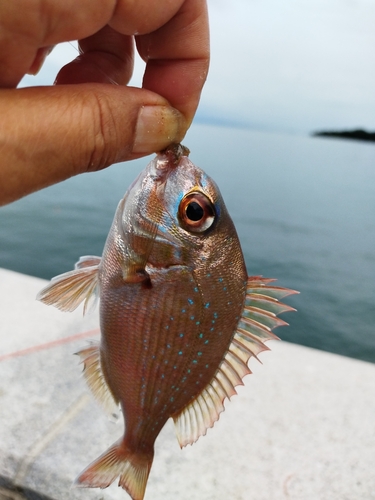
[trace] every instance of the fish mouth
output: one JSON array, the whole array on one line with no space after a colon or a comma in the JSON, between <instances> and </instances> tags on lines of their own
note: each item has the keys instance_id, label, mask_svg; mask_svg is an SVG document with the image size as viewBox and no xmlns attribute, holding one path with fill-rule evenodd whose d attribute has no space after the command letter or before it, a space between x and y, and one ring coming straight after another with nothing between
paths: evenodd
<instances>
[{"instance_id":1,"label":"fish mouth","mask_svg":"<svg viewBox=\"0 0 375 500\"><path fill-rule=\"evenodd\" d=\"M172 143L165 149L159 152L154 160L154 178L157 182L164 183L166 180L170 172L177 168L180 161L183 156L188 157L190 150L186 147L179 143Z\"/></svg>"},{"instance_id":2,"label":"fish mouth","mask_svg":"<svg viewBox=\"0 0 375 500\"><path fill-rule=\"evenodd\" d=\"M135 198L130 195L129 204L125 211L125 197L123 201L122 212L126 212L125 223L122 227L124 241L128 241L129 245L128 254L133 265L136 269L146 268L149 264L154 265L158 268L166 268L171 265L182 264L186 261L188 253L199 248L201 244L184 230L179 223L178 216L166 201L165 191L169 175L176 170L183 157L187 157L189 150L180 144L173 144L159 153L128 190L128 195L135 189L136 193ZM140 203L140 209L136 214L132 213L132 206L134 202ZM128 215L132 215L132 221Z\"/></svg>"}]
</instances>

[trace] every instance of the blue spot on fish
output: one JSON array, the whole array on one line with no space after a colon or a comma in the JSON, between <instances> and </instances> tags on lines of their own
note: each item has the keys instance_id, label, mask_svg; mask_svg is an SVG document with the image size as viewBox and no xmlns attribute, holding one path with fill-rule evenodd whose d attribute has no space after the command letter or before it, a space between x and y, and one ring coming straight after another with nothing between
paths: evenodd
<instances>
[{"instance_id":1,"label":"blue spot on fish","mask_svg":"<svg viewBox=\"0 0 375 500\"><path fill-rule=\"evenodd\" d=\"M215 203L215 205L214 205L217 216L218 217L220 217L221 211L221 209L219 203Z\"/></svg>"},{"instance_id":2,"label":"blue spot on fish","mask_svg":"<svg viewBox=\"0 0 375 500\"><path fill-rule=\"evenodd\" d=\"M206 174L202 173L201 179L200 180L200 184L202 188L207 188L208 184L208 179Z\"/></svg>"},{"instance_id":3,"label":"blue spot on fish","mask_svg":"<svg viewBox=\"0 0 375 500\"><path fill-rule=\"evenodd\" d=\"M205 308L209 308L210 307L210 303L208 301L204 306Z\"/></svg>"},{"instance_id":4,"label":"blue spot on fish","mask_svg":"<svg viewBox=\"0 0 375 500\"><path fill-rule=\"evenodd\" d=\"M188 301L190 305L194 304L194 301L190 298L188 298Z\"/></svg>"}]
</instances>

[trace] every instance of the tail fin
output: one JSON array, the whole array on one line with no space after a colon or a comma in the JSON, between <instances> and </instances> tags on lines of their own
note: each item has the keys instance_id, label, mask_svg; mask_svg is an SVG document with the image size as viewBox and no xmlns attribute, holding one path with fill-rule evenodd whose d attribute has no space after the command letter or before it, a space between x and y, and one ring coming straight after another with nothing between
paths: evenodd
<instances>
[{"instance_id":1,"label":"tail fin","mask_svg":"<svg viewBox=\"0 0 375 500\"><path fill-rule=\"evenodd\" d=\"M111 447L95 461L88 466L78 477L75 482L76 486L105 488L109 486L119 477L119 485L129 493L133 500L142 500L144 497L146 486L152 463L154 453L152 448L149 452L136 452L132 451L120 440Z\"/></svg>"}]
</instances>

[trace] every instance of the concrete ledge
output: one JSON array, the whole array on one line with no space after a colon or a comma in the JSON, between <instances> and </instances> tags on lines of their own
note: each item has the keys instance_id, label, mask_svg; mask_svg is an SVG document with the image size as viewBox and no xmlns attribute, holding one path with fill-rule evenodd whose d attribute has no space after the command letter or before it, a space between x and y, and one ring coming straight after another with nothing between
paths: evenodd
<instances>
[{"instance_id":1,"label":"concrete ledge","mask_svg":"<svg viewBox=\"0 0 375 500\"><path fill-rule=\"evenodd\" d=\"M240 388L213 429L193 446L181 451L175 438L172 422L168 422L157 442L155 458L145 499L213 500L249 500L300 500L375 499L375 365L283 342L271 342L272 352L261 355L263 366L255 361L250 364L254 374L245 378L246 386ZM107 500L128 498L125 492L114 485L103 491L71 488L71 484L78 473L121 435L123 425L110 422L91 397L80 375L79 359L71 355L91 338L98 338L97 313L82 319L82 312L63 313L34 301L36 294L45 284L43 280L0 269L0 499L5 498L1 487L13 485L25 488L23 496L7 498L48 498L56 500L97 499ZM31 490L38 492L40 496L27 496L25 492Z\"/></svg>"}]
</instances>

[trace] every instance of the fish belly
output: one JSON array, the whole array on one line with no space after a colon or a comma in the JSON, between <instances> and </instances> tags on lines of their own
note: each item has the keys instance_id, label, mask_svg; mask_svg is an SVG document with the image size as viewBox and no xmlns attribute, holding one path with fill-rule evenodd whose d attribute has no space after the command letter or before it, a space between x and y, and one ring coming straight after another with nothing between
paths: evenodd
<instances>
[{"instance_id":1,"label":"fish belly","mask_svg":"<svg viewBox=\"0 0 375 500\"><path fill-rule=\"evenodd\" d=\"M141 283L125 284L121 286L113 286L109 283L101 289L101 327L102 331L101 358L104 375L112 392L123 408L126 425L126 440L141 448L152 446L158 434L168 418L178 413L202 391L213 378L229 346L243 303L243 295L239 295L236 305L234 301L229 309L220 306L226 298L220 296L219 290L213 287L210 293L203 291L197 283L196 277L182 266L174 266L162 272L150 272L151 286L145 286ZM220 282L220 289L226 288ZM215 301L211 295L215 291Z\"/></svg>"}]
</instances>

